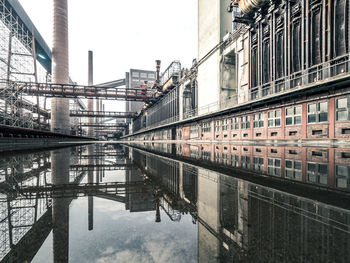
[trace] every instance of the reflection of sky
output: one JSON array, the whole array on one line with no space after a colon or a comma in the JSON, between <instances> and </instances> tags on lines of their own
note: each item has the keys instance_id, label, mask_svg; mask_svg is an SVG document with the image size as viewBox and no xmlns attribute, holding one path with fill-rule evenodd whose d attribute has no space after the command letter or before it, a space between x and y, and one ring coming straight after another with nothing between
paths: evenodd
<instances>
[{"instance_id":1,"label":"reflection of sky","mask_svg":"<svg viewBox=\"0 0 350 263\"><path fill-rule=\"evenodd\" d=\"M69 243L69 262L95 262L99 263L110 262L197 262L197 226L192 223L191 216L182 216L181 222L172 222L163 211L161 214L162 223L155 223L155 211L138 213L131 213L125 210L125 205L116 202L94 197L94 231L88 231L88 205L87 198L80 198L72 202L70 210ZM33 262L53 262L52 243L52 233L51 233L35 257Z\"/></svg>"}]
</instances>

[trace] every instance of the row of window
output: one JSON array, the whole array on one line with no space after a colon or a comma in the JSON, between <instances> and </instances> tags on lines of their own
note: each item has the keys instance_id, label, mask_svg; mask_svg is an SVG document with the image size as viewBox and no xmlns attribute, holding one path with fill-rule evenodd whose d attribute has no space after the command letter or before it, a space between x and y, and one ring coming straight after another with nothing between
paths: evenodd
<instances>
[{"instance_id":1,"label":"row of window","mask_svg":"<svg viewBox=\"0 0 350 263\"><path fill-rule=\"evenodd\" d=\"M328 104L327 100L322 102L319 102L308 104L307 111L307 119L308 123L315 123L328 122ZM302 106L293 106L285 109L285 123L287 126L292 125L300 125L302 121ZM350 120L350 107L348 98L342 98L336 100L336 120L341 121ZM231 130L239 130L239 118L241 119L241 129L250 129L251 125L251 119L250 115L246 115L241 117L234 117L231 120ZM277 109L268 112L268 127L277 127L281 126L281 109ZM264 113L253 113L253 128L264 128ZM215 132L219 132L222 126L223 131L228 131L228 119L224 119L221 127L221 121L216 119L215 126Z\"/></svg>"}]
</instances>

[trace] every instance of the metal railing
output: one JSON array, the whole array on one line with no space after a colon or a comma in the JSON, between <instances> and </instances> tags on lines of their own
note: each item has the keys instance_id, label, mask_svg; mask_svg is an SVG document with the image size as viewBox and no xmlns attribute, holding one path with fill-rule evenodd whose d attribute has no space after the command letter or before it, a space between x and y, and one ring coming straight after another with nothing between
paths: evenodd
<instances>
[{"instance_id":1,"label":"metal railing","mask_svg":"<svg viewBox=\"0 0 350 263\"><path fill-rule=\"evenodd\" d=\"M289 91L306 89L311 84L315 85L320 84L327 80L335 79L343 77L350 77L350 54L346 55L309 68L302 73L293 74L264 84L254 88L254 89L241 92L223 101L214 102L191 111L186 111L183 115L183 120L206 115L227 109L253 103L263 98L269 98L280 95ZM156 127L169 124L175 123L180 120L180 116L176 115L168 119L150 125L134 132L143 132Z\"/></svg>"}]
</instances>

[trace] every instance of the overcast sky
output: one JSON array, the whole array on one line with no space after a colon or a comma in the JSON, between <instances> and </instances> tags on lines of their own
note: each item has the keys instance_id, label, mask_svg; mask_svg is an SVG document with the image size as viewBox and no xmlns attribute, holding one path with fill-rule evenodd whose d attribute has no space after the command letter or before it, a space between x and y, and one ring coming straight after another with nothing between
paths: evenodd
<instances>
[{"instance_id":1,"label":"overcast sky","mask_svg":"<svg viewBox=\"0 0 350 263\"><path fill-rule=\"evenodd\" d=\"M87 84L87 56L88 50L94 51L94 80L95 84L125 77L125 72L132 68L155 70L155 59L161 59L163 71L172 60L180 60L185 67L190 67L193 58L197 58L197 0L129 0L125 1L119 0L68 0L69 6L69 41L70 75L73 81L83 84ZM50 47L52 47L52 22L53 0L19 0L22 5Z\"/></svg>"}]
</instances>

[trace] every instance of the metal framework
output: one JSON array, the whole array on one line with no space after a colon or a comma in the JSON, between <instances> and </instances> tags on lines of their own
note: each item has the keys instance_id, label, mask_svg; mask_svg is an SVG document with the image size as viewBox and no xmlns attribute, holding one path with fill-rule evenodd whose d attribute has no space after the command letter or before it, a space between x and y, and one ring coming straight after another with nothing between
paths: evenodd
<instances>
[{"instance_id":1,"label":"metal framework","mask_svg":"<svg viewBox=\"0 0 350 263\"><path fill-rule=\"evenodd\" d=\"M13 91L17 94L21 94L25 95L51 97L74 98L100 98L108 100L139 101L149 101L153 99L153 91L145 91L141 89L129 89L117 87L89 86L70 84L39 83L31 82L10 81L4 80L0 80L0 92L4 91L6 86L10 86Z\"/></svg>"},{"instance_id":2,"label":"metal framework","mask_svg":"<svg viewBox=\"0 0 350 263\"><path fill-rule=\"evenodd\" d=\"M115 118L132 118L136 117L137 113L135 112L122 112L102 111L87 111L71 110L70 112L70 116L73 117L95 117L100 118L104 117Z\"/></svg>"}]
</instances>

